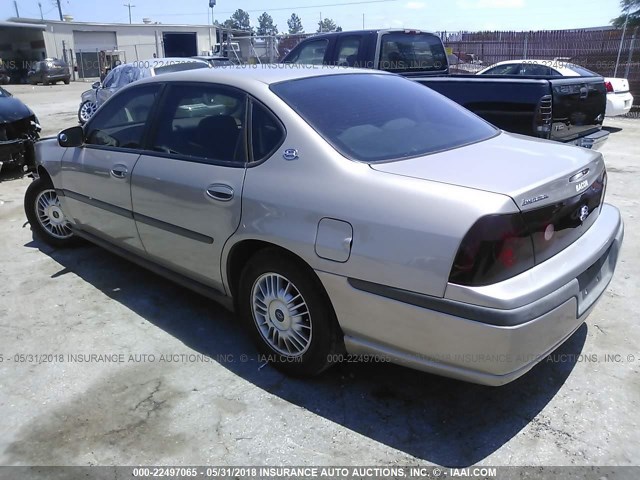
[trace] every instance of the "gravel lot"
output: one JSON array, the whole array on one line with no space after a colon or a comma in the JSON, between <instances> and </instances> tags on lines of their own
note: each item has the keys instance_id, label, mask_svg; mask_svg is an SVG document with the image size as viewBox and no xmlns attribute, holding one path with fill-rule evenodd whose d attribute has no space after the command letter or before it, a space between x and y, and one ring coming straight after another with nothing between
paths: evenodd
<instances>
[{"instance_id":1,"label":"gravel lot","mask_svg":"<svg viewBox=\"0 0 640 480\"><path fill-rule=\"evenodd\" d=\"M23 211L23 194L30 180L4 172L0 178L0 389L0 465L133 465L137 464L292 465L633 465L640 464L640 325L638 268L639 262L640 120L618 119L605 122L612 133L603 150L609 169L608 201L621 208L626 225L625 243L614 280L587 322L555 354L517 381L501 388L481 387L389 365L345 364L314 380L291 379L258 362L253 349L234 322L234 317L212 302L89 244L73 250L55 250L33 239ZM8 86L9 90L32 107L48 135L75 124L80 93L90 84L76 83L46 87ZM122 362L112 363L88 355L121 354Z\"/></svg>"}]
</instances>

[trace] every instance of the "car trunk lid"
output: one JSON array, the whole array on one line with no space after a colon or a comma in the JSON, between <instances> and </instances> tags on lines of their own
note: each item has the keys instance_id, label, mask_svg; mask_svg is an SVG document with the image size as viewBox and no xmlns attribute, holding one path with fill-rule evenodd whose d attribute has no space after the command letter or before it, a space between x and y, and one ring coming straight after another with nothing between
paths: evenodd
<instances>
[{"instance_id":1,"label":"car trunk lid","mask_svg":"<svg viewBox=\"0 0 640 480\"><path fill-rule=\"evenodd\" d=\"M431 155L404 160L369 165L376 171L440 182L498 193L511 197L520 210L527 234L531 237L536 265L564 249L582 235L598 217L606 188L606 172L602 155L594 151L513 134L503 133L492 139L464 147Z\"/></svg>"},{"instance_id":2,"label":"car trunk lid","mask_svg":"<svg viewBox=\"0 0 640 480\"><path fill-rule=\"evenodd\" d=\"M605 78L605 82L609 82L611 84L614 93L625 93L629 92L629 83L627 79L621 78Z\"/></svg>"}]
</instances>

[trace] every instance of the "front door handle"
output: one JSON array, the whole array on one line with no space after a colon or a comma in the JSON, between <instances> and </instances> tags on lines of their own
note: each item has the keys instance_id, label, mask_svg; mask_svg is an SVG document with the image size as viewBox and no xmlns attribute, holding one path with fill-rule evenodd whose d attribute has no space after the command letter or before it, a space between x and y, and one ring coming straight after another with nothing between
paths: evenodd
<instances>
[{"instance_id":1,"label":"front door handle","mask_svg":"<svg viewBox=\"0 0 640 480\"><path fill-rule=\"evenodd\" d=\"M127 177L128 171L127 167L125 165L117 164L118 165L114 165L110 172L110 174L114 177L119 179L123 179Z\"/></svg>"},{"instance_id":2,"label":"front door handle","mask_svg":"<svg viewBox=\"0 0 640 480\"><path fill-rule=\"evenodd\" d=\"M227 185L221 184L212 184L207 187L206 191L206 195L213 199L220 201L229 201L233 198L234 192L233 188Z\"/></svg>"}]
</instances>

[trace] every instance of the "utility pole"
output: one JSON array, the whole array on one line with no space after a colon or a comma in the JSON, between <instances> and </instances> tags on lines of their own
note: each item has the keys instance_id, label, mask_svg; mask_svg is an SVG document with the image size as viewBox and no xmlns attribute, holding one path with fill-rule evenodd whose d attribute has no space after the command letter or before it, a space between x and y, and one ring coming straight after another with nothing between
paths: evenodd
<instances>
[{"instance_id":1,"label":"utility pole","mask_svg":"<svg viewBox=\"0 0 640 480\"><path fill-rule=\"evenodd\" d=\"M14 0L14 5L17 19L18 18L20 18L20 16L18 8L17 0Z\"/></svg>"},{"instance_id":2,"label":"utility pole","mask_svg":"<svg viewBox=\"0 0 640 480\"><path fill-rule=\"evenodd\" d=\"M209 30L210 50L212 56L214 53L215 48L212 41L211 28L215 27L214 20L214 8L216 4L216 0L209 0L209 6L211 10L211 27ZM217 35L216 33L216 37L217 39Z\"/></svg>"},{"instance_id":3,"label":"utility pole","mask_svg":"<svg viewBox=\"0 0 640 480\"><path fill-rule=\"evenodd\" d=\"M322 14L320 11L320 21L319 25L320 33L322 33L322 27L323 29L322 22Z\"/></svg>"},{"instance_id":4,"label":"utility pole","mask_svg":"<svg viewBox=\"0 0 640 480\"><path fill-rule=\"evenodd\" d=\"M128 7L129 13L129 23L132 24L131 8L133 8L136 6L129 3L128 4L124 4L123 6Z\"/></svg>"},{"instance_id":5,"label":"utility pole","mask_svg":"<svg viewBox=\"0 0 640 480\"><path fill-rule=\"evenodd\" d=\"M362 17L362 28L364 31L365 27L365 15L363 12Z\"/></svg>"},{"instance_id":6,"label":"utility pole","mask_svg":"<svg viewBox=\"0 0 640 480\"><path fill-rule=\"evenodd\" d=\"M62 21L63 21L63 16L62 11L61 4L60 0L56 0L57 5L59 13L59 20Z\"/></svg>"},{"instance_id":7,"label":"utility pole","mask_svg":"<svg viewBox=\"0 0 640 480\"><path fill-rule=\"evenodd\" d=\"M42 5L41 2L38 2L39 10L40 10L41 20L44 20L42 9Z\"/></svg>"},{"instance_id":8,"label":"utility pole","mask_svg":"<svg viewBox=\"0 0 640 480\"><path fill-rule=\"evenodd\" d=\"M616 77L620 60L620 58L623 46L624 38L628 22L629 16L629 7L627 7L627 11L624 24L621 38L616 62L614 72L614 77Z\"/></svg>"}]
</instances>

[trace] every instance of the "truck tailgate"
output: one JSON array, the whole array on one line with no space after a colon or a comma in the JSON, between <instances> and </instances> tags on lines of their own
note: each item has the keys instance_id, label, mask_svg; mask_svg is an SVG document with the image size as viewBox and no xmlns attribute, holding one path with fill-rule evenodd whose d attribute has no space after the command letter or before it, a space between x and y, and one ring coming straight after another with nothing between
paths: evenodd
<instances>
[{"instance_id":1,"label":"truck tailgate","mask_svg":"<svg viewBox=\"0 0 640 480\"><path fill-rule=\"evenodd\" d=\"M599 77L564 77L550 80L552 91L552 118L551 139L564 142L571 141L597 131L601 128L605 116L606 100L606 90L603 78Z\"/></svg>"}]
</instances>

